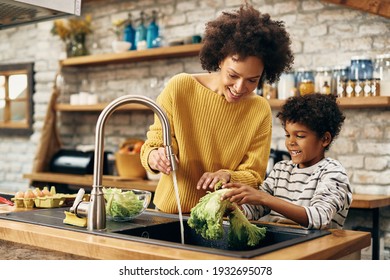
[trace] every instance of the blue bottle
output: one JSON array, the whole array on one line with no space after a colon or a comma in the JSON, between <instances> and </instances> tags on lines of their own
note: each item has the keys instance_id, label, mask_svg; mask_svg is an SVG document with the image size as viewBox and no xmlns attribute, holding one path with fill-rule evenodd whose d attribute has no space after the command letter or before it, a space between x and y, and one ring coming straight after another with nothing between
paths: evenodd
<instances>
[{"instance_id":1,"label":"blue bottle","mask_svg":"<svg viewBox=\"0 0 390 280\"><path fill-rule=\"evenodd\" d=\"M156 22L157 20L157 12L153 10L152 13L152 19L150 24L147 29L147 48L152 48L160 46L156 43L159 41L155 40L159 37L159 27Z\"/></svg>"},{"instance_id":2,"label":"blue bottle","mask_svg":"<svg viewBox=\"0 0 390 280\"><path fill-rule=\"evenodd\" d=\"M131 43L131 45L130 50L134 50L136 49L135 38L135 30L132 25L132 17L130 13L129 12L127 23L125 29L124 28L123 40Z\"/></svg>"},{"instance_id":3,"label":"blue bottle","mask_svg":"<svg viewBox=\"0 0 390 280\"><path fill-rule=\"evenodd\" d=\"M142 41L146 41L147 29L144 24L145 22L145 14L143 11L141 12L140 23L136 29L135 38L135 46L137 50L138 48L138 43Z\"/></svg>"}]
</instances>

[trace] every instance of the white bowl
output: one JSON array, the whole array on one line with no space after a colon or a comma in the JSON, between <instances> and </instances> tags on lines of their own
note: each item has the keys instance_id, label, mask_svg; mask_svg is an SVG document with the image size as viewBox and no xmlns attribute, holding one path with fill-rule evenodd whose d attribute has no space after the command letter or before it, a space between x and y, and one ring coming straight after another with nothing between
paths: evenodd
<instances>
[{"instance_id":1,"label":"white bowl","mask_svg":"<svg viewBox=\"0 0 390 280\"><path fill-rule=\"evenodd\" d=\"M128 51L131 47L131 43L126 41L113 41L112 44L113 51L116 53L120 53Z\"/></svg>"}]
</instances>

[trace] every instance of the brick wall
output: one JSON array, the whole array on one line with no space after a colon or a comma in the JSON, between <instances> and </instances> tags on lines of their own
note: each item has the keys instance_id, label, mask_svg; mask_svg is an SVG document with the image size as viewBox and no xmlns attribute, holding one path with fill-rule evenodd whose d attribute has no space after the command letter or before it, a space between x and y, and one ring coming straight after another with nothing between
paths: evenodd
<instances>
[{"instance_id":1,"label":"brick wall","mask_svg":"<svg viewBox=\"0 0 390 280\"><path fill-rule=\"evenodd\" d=\"M307 1L297 0L257 0L251 2L262 11L270 13L273 18L285 21L286 26L292 37L296 68L303 67L333 66L348 63L353 55L374 55L382 53L390 53L390 23L388 19L359 11L314 0ZM0 191L16 191L27 187L29 182L22 178L22 173L29 173L31 169L55 75L58 70L58 60L63 46L60 40L49 33L53 22L44 22L25 26L0 31L0 63L35 62L35 78L36 82L34 98L34 133L29 137L0 136ZM341 161L347 169L354 191L361 193L390 194L390 108L361 109L345 109L347 118L342 131L328 155ZM202 33L206 21L213 18L223 9L237 7L241 0L187 1L176 0L138 1L93 1L83 6L83 13L91 13L95 32L87 37L90 53L104 53L111 52L111 43L115 35L108 31L112 20L126 17L129 11L137 18L142 9L147 13L156 8L162 16L158 22L162 29L162 34L166 41ZM101 101L109 101L123 94L142 94L155 99L169 77L180 72L192 73L201 71L197 57L125 64L119 64L79 69L75 68L66 68L63 73L66 83L60 102L69 102L69 95L79 91L82 79L87 79ZM128 137L144 137L147 130L153 119L150 113L136 112L132 113L115 113L106 125L106 148L115 151L121 141ZM94 144L94 128L98 113L59 113L59 125L63 144L67 147L74 147L80 144ZM381 209L382 224L381 228L385 233L385 246L390 247L390 209ZM283 131L278 121L274 118L273 147L284 149ZM361 214L357 213L351 220L360 220Z\"/></svg>"}]
</instances>

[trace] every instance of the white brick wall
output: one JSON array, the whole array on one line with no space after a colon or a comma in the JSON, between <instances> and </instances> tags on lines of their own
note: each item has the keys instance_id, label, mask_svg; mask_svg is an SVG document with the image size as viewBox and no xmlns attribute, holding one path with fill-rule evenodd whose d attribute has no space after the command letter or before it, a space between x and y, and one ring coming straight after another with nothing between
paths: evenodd
<instances>
[{"instance_id":1,"label":"white brick wall","mask_svg":"<svg viewBox=\"0 0 390 280\"><path fill-rule=\"evenodd\" d=\"M390 53L390 24L388 19L316 0L276 0L272 1L254 0L253 4L264 12L269 12L274 19L283 20L292 37L296 68L304 67L332 66L349 63L351 56L362 54L373 55L383 53ZM55 75L58 69L58 59L63 46L60 40L49 33L53 22L44 22L37 24L10 29L0 30L0 63L9 63L35 61L35 78L36 82L34 98L34 133L29 137L0 136L0 191L14 191L27 188L28 182L22 178L22 174L31 172L32 162L39 139ZM331 148L329 155L341 161L348 171L354 191L361 193L390 194L390 108L373 108L360 110L351 109L345 110L347 117L342 133ZM130 10L135 18L141 10L150 11L157 8L161 15L159 22L165 41L203 32L205 22L227 7L238 7L242 0L194 1L170 0L149 1L112 1L84 5L84 13L91 13L95 29L93 35L88 36L89 50L93 53L104 53L111 52L111 45L114 35L108 31L113 19L124 18ZM190 73L202 71L197 58L193 58L162 60L128 64L118 64L78 69L68 68L63 71L66 82L65 93L60 96L60 102L69 102L69 94L78 92L82 79L86 79L94 85L100 101L108 102L123 94L143 94L155 99L169 77L183 71ZM130 114L117 113L110 119L106 129L106 145L108 149L115 151L120 143L127 137L145 137L146 132L153 119L150 113L135 112ZM61 139L66 147L73 147L80 144L94 144L94 128L98 114L70 113L60 113L58 122L61 132ZM381 229L386 232L384 245L390 248L390 211L387 207L381 211L382 220ZM284 148L284 134L278 120L274 119L273 148Z\"/></svg>"}]
</instances>

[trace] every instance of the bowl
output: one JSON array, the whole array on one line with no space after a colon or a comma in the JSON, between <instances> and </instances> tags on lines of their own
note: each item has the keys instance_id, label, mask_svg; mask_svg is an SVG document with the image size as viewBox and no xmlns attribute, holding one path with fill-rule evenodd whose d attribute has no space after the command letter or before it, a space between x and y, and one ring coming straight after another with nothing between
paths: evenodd
<instances>
[{"instance_id":1,"label":"bowl","mask_svg":"<svg viewBox=\"0 0 390 280\"><path fill-rule=\"evenodd\" d=\"M144 140L136 138L129 138L119 145L119 150L115 154L115 162L117 171L120 177L127 179L144 179L146 176L146 171L142 165L140 155L140 151L143 144Z\"/></svg>"},{"instance_id":2,"label":"bowl","mask_svg":"<svg viewBox=\"0 0 390 280\"><path fill-rule=\"evenodd\" d=\"M131 47L131 43L126 41L113 41L112 44L113 51L116 53L120 53L128 51Z\"/></svg>"},{"instance_id":3,"label":"bowl","mask_svg":"<svg viewBox=\"0 0 390 280\"><path fill-rule=\"evenodd\" d=\"M151 200L151 192L142 190L138 190L134 189L130 190L125 190L114 188L103 188L104 197L106 201L106 216L108 220L119 222L124 222L129 221L137 217L142 214L149 205Z\"/></svg>"},{"instance_id":4,"label":"bowl","mask_svg":"<svg viewBox=\"0 0 390 280\"><path fill-rule=\"evenodd\" d=\"M139 153L129 154L131 153L126 153L116 152L115 155L115 162L117 171L120 177L128 179L141 179L145 178L146 174L146 171L142 165Z\"/></svg>"}]
</instances>

